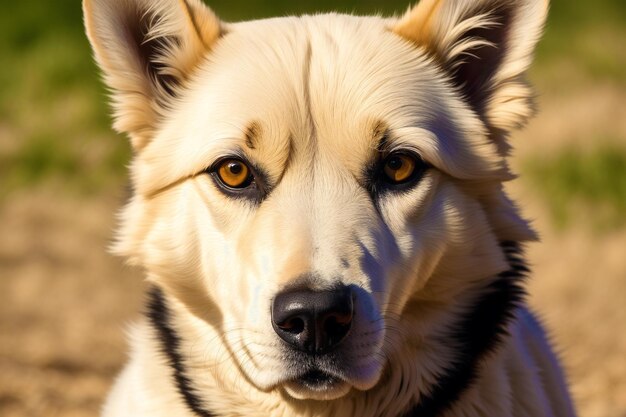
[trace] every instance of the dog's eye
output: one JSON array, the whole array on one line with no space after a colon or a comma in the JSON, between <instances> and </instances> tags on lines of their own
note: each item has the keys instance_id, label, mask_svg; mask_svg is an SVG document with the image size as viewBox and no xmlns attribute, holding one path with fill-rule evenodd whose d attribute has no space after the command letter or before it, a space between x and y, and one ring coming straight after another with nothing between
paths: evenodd
<instances>
[{"instance_id":1,"label":"dog's eye","mask_svg":"<svg viewBox=\"0 0 626 417\"><path fill-rule=\"evenodd\" d=\"M383 160L383 172L386 180L392 184L399 184L404 183L416 178L425 168L425 163L418 157L410 154L402 153L393 153Z\"/></svg>"},{"instance_id":2,"label":"dog's eye","mask_svg":"<svg viewBox=\"0 0 626 417\"><path fill-rule=\"evenodd\" d=\"M244 188L250 184L252 180L251 170L249 168L243 161L236 159L226 159L217 166L216 173L222 183L227 186L233 188Z\"/></svg>"}]
</instances>

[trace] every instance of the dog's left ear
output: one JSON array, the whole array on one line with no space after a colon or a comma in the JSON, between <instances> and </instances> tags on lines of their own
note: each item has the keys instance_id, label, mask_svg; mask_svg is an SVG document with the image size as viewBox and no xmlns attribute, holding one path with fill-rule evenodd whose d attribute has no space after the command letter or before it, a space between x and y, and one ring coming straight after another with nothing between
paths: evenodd
<instances>
[{"instance_id":1,"label":"dog's left ear","mask_svg":"<svg viewBox=\"0 0 626 417\"><path fill-rule=\"evenodd\" d=\"M103 72L105 81L111 90L115 120L114 128L129 135L134 149L139 151L149 142L169 105L176 97L178 92L223 32L223 26L217 17L201 0L83 0L86 31L98 63Z\"/></svg>"},{"instance_id":2,"label":"dog's left ear","mask_svg":"<svg viewBox=\"0 0 626 417\"><path fill-rule=\"evenodd\" d=\"M508 132L523 125L533 112L532 91L525 79L525 74L532 60L534 48L543 30L548 8L548 0L422 0L391 28L394 32L426 50L450 75L454 84L458 87L467 101L485 124L503 152L507 149L504 140Z\"/></svg>"}]
</instances>

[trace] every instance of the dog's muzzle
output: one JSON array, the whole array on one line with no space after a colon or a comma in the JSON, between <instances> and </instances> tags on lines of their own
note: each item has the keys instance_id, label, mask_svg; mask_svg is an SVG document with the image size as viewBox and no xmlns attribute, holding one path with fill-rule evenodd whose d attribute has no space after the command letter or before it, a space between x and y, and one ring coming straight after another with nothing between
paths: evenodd
<instances>
[{"instance_id":1,"label":"dog's muzzle","mask_svg":"<svg viewBox=\"0 0 626 417\"><path fill-rule=\"evenodd\" d=\"M299 289L286 291L278 294L273 301L271 310L273 327L278 336L291 347L310 355L322 355L335 349L341 342L345 340L350 330L354 313L353 294L350 288L345 285L329 290L316 291L308 289Z\"/></svg>"}]
</instances>

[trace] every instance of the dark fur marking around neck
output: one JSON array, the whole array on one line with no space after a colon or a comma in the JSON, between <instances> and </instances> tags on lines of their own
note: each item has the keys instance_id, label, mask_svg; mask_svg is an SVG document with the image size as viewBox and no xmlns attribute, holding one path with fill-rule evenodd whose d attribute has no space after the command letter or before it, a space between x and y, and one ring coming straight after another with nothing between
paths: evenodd
<instances>
[{"instance_id":1,"label":"dark fur marking around neck","mask_svg":"<svg viewBox=\"0 0 626 417\"><path fill-rule=\"evenodd\" d=\"M159 288L153 287L148 294L149 298L147 316L153 326L156 330L161 345L162 351L166 357L173 372L173 376L178 390L188 407L196 414L201 417L214 417L214 415L202 408L202 403L194 390L190 379L185 374L182 356L179 351L181 340L172 327L169 321L169 310L162 292Z\"/></svg>"},{"instance_id":2,"label":"dark fur marking around neck","mask_svg":"<svg viewBox=\"0 0 626 417\"><path fill-rule=\"evenodd\" d=\"M449 336L459 347L456 361L445 369L437 384L431 390L430 395L424 397L403 417L435 417L448 410L475 381L479 372L479 362L498 347L507 333L506 327L514 317L515 311L525 298L525 292L522 285L528 269L525 265L519 244L515 242L501 242L501 246L511 268L497 276L499 277L487 286L483 295L475 302L470 314L458 321ZM164 297L160 289L154 287L149 293L149 299L147 316L156 330L164 353L172 369L177 388L189 408L200 417L216 417L201 407L202 402L193 388L191 380L185 374L183 359L179 351L181 341L169 322L170 314Z\"/></svg>"},{"instance_id":3,"label":"dark fur marking around neck","mask_svg":"<svg viewBox=\"0 0 626 417\"><path fill-rule=\"evenodd\" d=\"M498 347L508 332L506 327L513 318L516 310L525 298L525 291L521 285L528 271L523 259L519 243L506 241L500 244L511 268L497 276L499 277L487 286L482 296L475 302L470 314L460 320L454 327L450 336L459 347L456 361L445 369L443 375L432 389L430 395L424 397L404 417L436 417L452 406L477 378L479 371L479 362Z\"/></svg>"}]
</instances>

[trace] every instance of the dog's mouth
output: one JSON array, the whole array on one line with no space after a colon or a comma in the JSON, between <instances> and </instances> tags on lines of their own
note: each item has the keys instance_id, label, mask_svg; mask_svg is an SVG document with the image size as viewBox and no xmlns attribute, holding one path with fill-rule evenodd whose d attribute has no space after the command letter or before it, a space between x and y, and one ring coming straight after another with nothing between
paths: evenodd
<instances>
[{"instance_id":1,"label":"dog's mouth","mask_svg":"<svg viewBox=\"0 0 626 417\"><path fill-rule=\"evenodd\" d=\"M304 374L285 383L284 387L289 395L297 399L332 400L340 397L346 394L350 389L350 384L340 378L320 369L312 369Z\"/></svg>"},{"instance_id":2,"label":"dog's mouth","mask_svg":"<svg viewBox=\"0 0 626 417\"><path fill-rule=\"evenodd\" d=\"M296 380L303 386L309 389L318 391L325 390L332 387L335 384L341 381L340 379L325 372L320 370L312 370L307 373Z\"/></svg>"}]
</instances>

